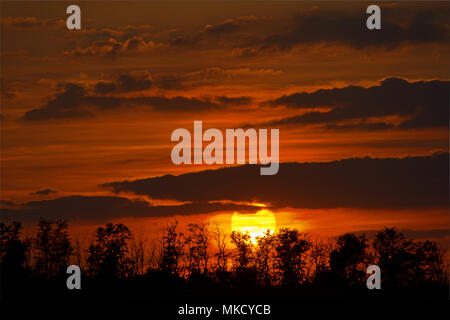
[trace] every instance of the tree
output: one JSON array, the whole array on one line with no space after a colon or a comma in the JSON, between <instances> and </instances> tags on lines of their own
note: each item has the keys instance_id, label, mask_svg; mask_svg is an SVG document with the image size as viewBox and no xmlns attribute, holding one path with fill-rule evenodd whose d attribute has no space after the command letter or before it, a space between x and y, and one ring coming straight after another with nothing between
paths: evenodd
<instances>
[{"instance_id":1,"label":"tree","mask_svg":"<svg viewBox=\"0 0 450 320\"><path fill-rule=\"evenodd\" d=\"M377 265L382 269L382 282L384 287L391 286L405 286L411 279L411 263L414 258L414 245L413 241L406 239L402 233L396 228L383 228L385 229L377 233L373 244L378 260Z\"/></svg>"},{"instance_id":2,"label":"tree","mask_svg":"<svg viewBox=\"0 0 450 320\"><path fill-rule=\"evenodd\" d=\"M304 279L305 262L303 257L306 251L308 251L311 246L311 242L308 235L302 234L296 229L289 230L291 229L281 228L275 237L275 247L276 255L275 266L280 279L281 285L286 286L293 286L298 285L300 281Z\"/></svg>"},{"instance_id":3,"label":"tree","mask_svg":"<svg viewBox=\"0 0 450 320\"><path fill-rule=\"evenodd\" d=\"M306 278L310 281L316 285L320 285L328 282L330 273L329 261L330 255L332 251L335 246L335 239L328 239L324 240L316 240L312 246L309 255L307 271Z\"/></svg>"},{"instance_id":4,"label":"tree","mask_svg":"<svg viewBox=\"0 0 450 320\"><path fill-rule=\"evenodd\" d=\"M68 222L65 220L46 220L41 218L39 221L37 234L34 240L34 247L36 250L36 269L37 273L49 277L59 275L64 273L69 263L70 258L74 250L68 230Z\"/></svg>"},{"instance_id":5,"label":"tree","mask_svg":"<svg viewBox=\"0 0 450 320\"><path fill-rule=\"evenodd\" d=\"M233 261L234 277L235 285L239 287L254 287L258 285L257 271L254 262L253 250L253 246L250 235L247 233L233 231L231 235L231 242L235 245L236 249L236 253L233 257Z\"/></svg>"},{"instance_id":6,"label":"tree","mask_svg":"<svg viewBox=\"0 0 450 320\"><path fill-rule=\"evenodd\" d=\"M132 276L135 276L144 274L145 265L146 263L145 259L145 255L147 244L147 240L142 234L138 234L135 238L131 240L130 247L130 256L131 268Z\"/></svg>"},{"instance_id":7,"label":"tree","mask_svg":"<svg viewBox=\"0 0 450 320\"><path fill-rule=\"evenodd\" d=\"M353 233L348 233L338 237L337 240L335 249L330 252L330 268L334 280L337 280L338 284L354 286L363 285L366 274L367 262L369 257L366 250L368 247L368 241L365 235L357 236Z\"/></svg>"},{"instance_id":8,"label":"tree","mask_svg":"<svg viewBox=\"0 0 450 320\"><path fill-rule=\"evenodd\" d=\"M414 272L414 280L415 278L418 285L425 285L435 283L446 283L448 284L446 268L445 265L442 251L438 247L436 241L425 240L427 241L420 241L416 243L415 254L416 252L416 262Z\"/></svg>"},{"instance_id":9,"label":"tree","mask_svg":"<svg viewBox=\"0 0 450 320\"><path fill-rule=\"evenodd\" d=\"M20 234L22 227L21 223L15 222L9 225L2 223L0 225L0 281L3 290L9 293L11 289L21 281L26 273L26 269L24 265L26 261L26 253L30 245L28 241L22 241L20 238Z\"/></svg>"},{"instance_id":10,"label":"tree","mask_svg":"<svg viewBox=\"0 0 450 320\"><path fill-rule=\"evenodd\" d=\"M172 275L177 275L178 273L179 261L183 254L184 245L183 238L183 234L178 232L177 229L178 222L176 221L169 224L163 229L162 244L162 251L160 264L159 269Z\"/></svg>"},{"instance_id":11,"label":"tree","mask_svg":"<svg viewBox=\"0 0 450 320\"><path fill-rule=\"evenodd\" d=\"M217 248L217 252L213 254L216 258L216 271L221 272L225 272L227 268L227 263L229 255L227 248L227 243L226 241L227 237L226 233L222 230L218 224L216 224L212 232L212 236L215 241Z\"/></svg>"},{"instance_id":12,"label":"tree","mask_svg":"<svg viewBox=\"0 0 450 320\"><path fill-rule=\"evenodd\" d=\"M384 230L378 232L374 241L373 246L378 260L377 263L382 272L382 283L384 287L393 287L420 286L443 282L445 278L444 264L442 254L434 241L415 242L407 238L396 228L384 228Z\"/></svg>"},{"instance_id":13,"label":"tree","mask_svg":"<svg viewBox=\"0 0 450 320\"><path fill-rule=\"evenodd\" d=\"M274 248L275 240L275 236L271 234L268 229L265 234L261 237L257 237L257 243L255 253L255 259L256 269L258 273L258 277L261 284L265 286L271 286L274 280L273 273L275 262L276 257Z\"/></svg>"},{"instance_id":14,"label":"tree","mask_svg":"<svg viewBox=\"0 0 450 320\"><path fill-rule=\"evenodd\" d=\"M249 268L252 258L252 245L250 241L250 236L248 233L244 233L237 231L233 231L231 234L231 241L235 246L237 251L233 258L233 265L235 270L240 269Z\"/></svg>"},{"instance_id":15,"label":"tree","mask_svg":"<svg viewBox=\"0 0 450 320\"><path fill-rule=\"evenodd\" d=\"M187 233L184 237L184 243L187 248L186 253L188 265L188 271L190 275L195 274L203 273L207 273L208 269L209 254L208 251L209 237L208 226L205 224L200 225L196 224L189 224L188 227Z\"/></svg>"},{"instance_id":16,"label":"tree","mask_svg":"<svg viewBox=\"0 0 450 320\"><path fill-rule=\"evenodd\" d=\"M128 241L134 238L128 227L121 223L115 224L109 223L104 227L98 227L94 235L95 240L89 247L87 251L88 255L87 262L91 273L96 274L104 278L111 278L123 276L128 276L130 269L130 262L127 258L128 250Z\"/></svg>"}]
</instances>

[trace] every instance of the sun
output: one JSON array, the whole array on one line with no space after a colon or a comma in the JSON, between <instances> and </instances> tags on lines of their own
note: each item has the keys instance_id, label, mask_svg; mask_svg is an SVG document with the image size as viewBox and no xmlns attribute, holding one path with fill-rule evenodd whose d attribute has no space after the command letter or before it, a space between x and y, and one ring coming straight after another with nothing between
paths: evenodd
<instances>
[{"instance_id":1,"label":"sun","mask_svg":"<svg viewBox=\"0 0 450 320\"><path fill-rule=\"evenodd\" d=\"M249 213L243 214L236 212L233 213L231 220L231 230L245 233L248 232L251 237L252 242L256 244L256 238L265 234L268 229L272 234L276 229L276 219L275 214L271 211L267 209L263 209L253 213Z\"/></svg>"}]
</instances>

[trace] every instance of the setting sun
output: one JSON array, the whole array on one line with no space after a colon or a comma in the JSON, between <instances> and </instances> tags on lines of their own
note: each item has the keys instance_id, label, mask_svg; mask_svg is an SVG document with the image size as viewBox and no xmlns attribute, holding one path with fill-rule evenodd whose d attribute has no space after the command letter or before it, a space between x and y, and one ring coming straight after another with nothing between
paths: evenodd
<instances>
[{"instance_id":1,"label":"setting sun","mask_svg":"<svg viewBox=\"0 0 450 320\"><path fill-rule=\"evenodd\" d=\"M263 209L253 214L243 214L236 212L233 213L231 220L231 230L245 233L248 232L251 237L252 242L256 243L256 238L263 235L268 229L272 234L276 229L276 219L275 214L271 211L267 209Z\"/></svg>"}]
</instances>

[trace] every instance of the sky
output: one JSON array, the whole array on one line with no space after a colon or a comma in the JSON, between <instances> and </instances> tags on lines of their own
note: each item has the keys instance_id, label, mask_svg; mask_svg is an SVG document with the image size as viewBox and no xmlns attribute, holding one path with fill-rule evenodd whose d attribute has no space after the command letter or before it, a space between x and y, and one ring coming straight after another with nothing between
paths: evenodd
<instances>
[{"instance_id":1,"label":"sky","mask_svg":"<svg viewBox=\"0 0 450 320\"><path fill-rule=\"evenodd\" d=\"M111 221L123 221L142 232L152 234L171 218L184 222L220 222L229 232L234 224L250 228L275 220L276 227L291 227L322 236L332 236L345 232L371 231L386 226L396 226L419 238L448 239L449 218L448 211L449 82L450 46L447 2L382 3L382 30L368 30L365 25L367 3L273 2L79 2L82 14L81 30L68 30L65 25L67 2L22 2L2 1L1 6L1 196L3 218L34 222L39 217L64 217L79 225L92 226ZM173 130L184 127L192 132L194 120L202 120L204 128L278 128L280 132L280 168L277 175L263 178L255 166L212 165L174 165L170 157L174 143L169 139ZM259 212L262 208L273 213L271 217Z\"/></svg>"}]
</instances>

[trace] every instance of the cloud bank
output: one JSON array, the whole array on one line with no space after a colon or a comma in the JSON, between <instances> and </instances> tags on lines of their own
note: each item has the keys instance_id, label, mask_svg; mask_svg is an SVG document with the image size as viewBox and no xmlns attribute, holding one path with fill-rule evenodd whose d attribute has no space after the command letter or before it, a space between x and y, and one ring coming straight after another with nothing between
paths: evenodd
<instances>
[{"instance_id":1,"label":"cloud bank","mask_svg":"<svg viewBox=\"0 0 450 320\"><path fill-rule=\"evenodd\" d=\"M273 176L259 176L259 166L250 165L189 173L176 176L170 175L127 181L121 181L103 184L103 186L112 189L115 193L129 192L157 199L165 199L202 202L223 200L236 201L257 201L279 207L310 208L314 209L325 208L406 208L449 207L449 153L439 153L431 156L396 158L359 158L319 163L281 163L278 174Z\"/></svg>"}]
</instances>

